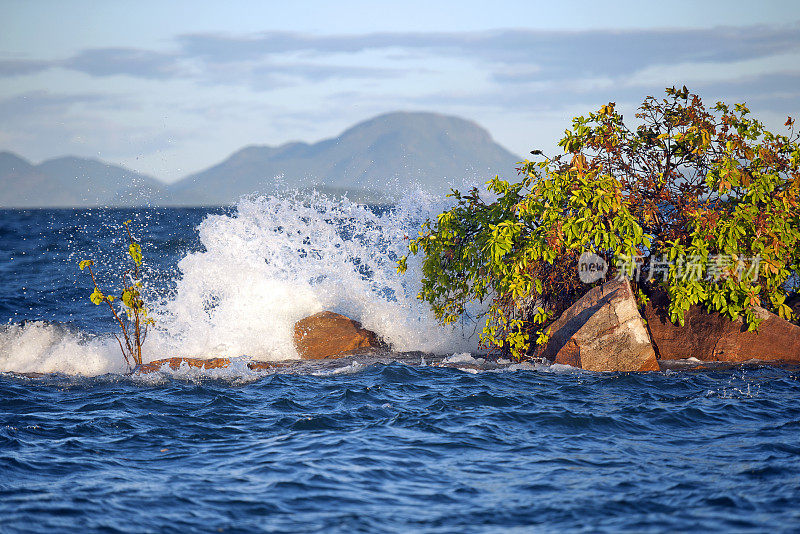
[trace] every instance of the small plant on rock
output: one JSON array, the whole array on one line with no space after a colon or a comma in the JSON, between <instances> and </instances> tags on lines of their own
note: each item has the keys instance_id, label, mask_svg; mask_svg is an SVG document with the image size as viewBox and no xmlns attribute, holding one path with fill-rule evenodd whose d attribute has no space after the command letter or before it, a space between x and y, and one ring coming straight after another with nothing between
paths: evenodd
<instances>
[{"instance_id":1,"label":"small plant on rock","mask_svg":"<svg viewBox=\"0 0 800 534\"><path fill-rule=\"evenodd\" d=\"M142 364L142 347L148 334L148 327L154 325L154 321L149 317L147 309L141 295L142 283L141 278L142 256L141 245L134 240L130 228L131 221L127 220L124 224L127 235L128 245L127 253L132 266L121 273L123 288L118 296L107 294L100 290L96 276L92 268L94 264L93 260L83 260L78 264L81 271L87 270L92 280L94 289L90 296L90 300L96 305L106 304L115 320L120 327L122 336L114 334L117 340L128 367L132 370ZM114 306L115 301L122 304L119 310Z\"/></svg>"}]
</instances>

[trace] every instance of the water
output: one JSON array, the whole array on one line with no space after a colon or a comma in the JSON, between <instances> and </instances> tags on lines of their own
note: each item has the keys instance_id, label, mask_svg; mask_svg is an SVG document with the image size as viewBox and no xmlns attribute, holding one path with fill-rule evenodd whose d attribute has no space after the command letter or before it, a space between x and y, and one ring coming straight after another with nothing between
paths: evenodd
<instances>
[{"instance_id":1,"label":"water","mask_svg":"<svg viewBox=\"0 0 800 534\"><path fill-rule=\"evenodd\" d=\"M230 209L0 211L0 531L62 531L384 532L589 531L797 531L800 527L800 373L797 369L748 366L733 369L636 374L595 374L560 366L482 365L470 328L441 331L415 299L414 279L396 277L393 263L416 219L439 208L435 202L410 202L396 210L368 209L319 197L311 206L287 200L255 198ZM119 224L129 218L143 242L148 297L161 327L147 340L145 360L177 355L238 357L231 370L202 372L187 369L138 377L126 376L106 311L89 303L87 280L77 269L78 260L93 256L105 281L119 265L107 251L122 245ZM282 359L297 357L287 340L294 319L324 309L334 309L364 322L406 353L293 368L279 373L253 373L244 364L247 358ZM445 356L449 367L431 366Z\"/></svg>"}]
</instances>

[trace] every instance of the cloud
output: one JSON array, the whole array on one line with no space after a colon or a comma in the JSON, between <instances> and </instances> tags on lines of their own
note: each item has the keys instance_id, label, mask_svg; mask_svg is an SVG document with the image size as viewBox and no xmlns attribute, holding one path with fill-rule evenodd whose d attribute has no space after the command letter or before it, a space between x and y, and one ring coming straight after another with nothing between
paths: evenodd
<instances>
[{"instance_id":1,"label":"cloud","mask_svg":"<svg viewBox=\"0 0 800 534\"><path fill-rule=\"evenodd\" d=\"M87 74L94 77L102 77L118 75L126 75L138 78L151 79L167 79L181 76L184 72L179 55L132 48L95 48L84 50L73 56L60 60L0 60L0 78L34 74L56 68L62 68Z\"/></svg>"},{"instance_id":2,"label":"cloud","mask_svg":"<svg viewBox=\"0 0 800 534\"><path fill-rule=\"evenodd\" d=\"M508 65L537 65L540 70L530 69L522 74L530 77L547 75L562 78L582 74L618 74L634 72L654 63L713 62L741 61L800 49L800 25L781 27L761 26L689 30L583 31L505 30L478 32L434 33L378 33L355 35L320 36L283 32L267 32L254 36L242 37L213 34L197 34L180 36L177 40L183 56L199 58L211 64L263 59L283 54L304 53L319 56L397 49L423 51L429 55L462 57L497 64L504 68L504 73L497 76L509 76Z\"/></svg>"},{"instance_id":3,"label":"cloud","mask_svg":"<svg viewBox=\"0 0 800 534\"><path fill-rule=\"evenodd\" d=\"M190 34L176 37L174 50L167 52L130 48L92 48L60 61L0 60L0 77L30 74L57 67L78 71L96 77L123 75L152 80L186 77L202 82L248 85L283 86L292 79L303 81L322 81L333 78L380 79L399 75L401 68L410 62L461 60L477 65L497 84L520 84L581 78L612 79L628 75L659 77L651 70L692 65L715 64L723 77L727 65L733 77L738 66L766 58L800 53L800 24L782 26L721 27L708 29L553 31L518 29L472 32L385 32L345 35L314 35L289 32L268 32L247 36L212 34ZM357 66L349 65L355 57Z\"/></svg>"},{"instance_id":4,"label":"cloud","mask_svg":"<svg viewBox=\"0 0 800 534\"><path fill-rule=\"evenodd\" d=\"M286 65L272 65L254 68L245 74L246 79L250 79L251 87L255 90L260 90L293 85L300 81L311 83L320 83L335 79L385 79L400 76L400 72L390 69L380 68L308 64L290 64ZM222 80L224 84L229 80Z\"/></svg>"},{"instance_id":5,"label":"cloud","mask_svg":"<svg viewBox=\"0 0 800 534\"><path fill-rule=\"evenodd\" d=\"M85 50L59 64L63 67L99 77L117 75L127 75L135 77L150 79L163 79L172 78L180 75L182 71L178 63L178 57L172 54L129 48L100 48Z\"/></svg>"},{"instance_id":6,"label":"cloud","mask_svg":"<svg viewBox=\"0 0 800 534\"><path fill-rule=\"evenodd\" d=\"M63 116L74 104L99 104L107 101L109 97L97 94L53 94L47 91L33 91L0 100L0 119L7 123L18 118L28 120L34 117L57 119Z\"/></svg>"},{"instance_id":7,"label":"cloud","mask_svg":"<svg viewBox=\"0 0 800 534\"><path fill-rule=\"evenodd\" d=\"M10 77L24 75L33 74L47 70L53 66L53 62L37 60L0 60L0 77Z\"/></svg>"}]
</instances>

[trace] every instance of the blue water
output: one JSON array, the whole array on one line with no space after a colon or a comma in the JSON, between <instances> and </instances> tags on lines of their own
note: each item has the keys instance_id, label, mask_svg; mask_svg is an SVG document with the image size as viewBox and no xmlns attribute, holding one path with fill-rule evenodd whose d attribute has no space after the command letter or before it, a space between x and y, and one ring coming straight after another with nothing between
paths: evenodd
<instances>
[{"instance_id":1,"label":"blue water","mask_svg":"<svg viewBox=\"0 0 800 534\"><path fill-rule=\"evenodd\" d=\"M39 375L0 372L0 532L80 531L85 532L306 532L685 531L788 532L800 530L800 370L746 365L735 369L634 374L597 374L563 368L513 367L483 372L419 365L419 356L402 363L351 364L322 372L301 369L278 374L220 376L185 373L135 378L116 373L91 376L64 373ZM194 228L207 215L205 210L0 211L0 319L6 328L27 328L33 323L80 337L102 336L114 327L103 312L86 301L86 284L74 265L81 257L113 245L119 221L133 218L142 230L151 278L168 294L175 290L178 260L204 247ZM0 333L0 365L36 345L4 344Z\"/></svg>"}]
</instances>

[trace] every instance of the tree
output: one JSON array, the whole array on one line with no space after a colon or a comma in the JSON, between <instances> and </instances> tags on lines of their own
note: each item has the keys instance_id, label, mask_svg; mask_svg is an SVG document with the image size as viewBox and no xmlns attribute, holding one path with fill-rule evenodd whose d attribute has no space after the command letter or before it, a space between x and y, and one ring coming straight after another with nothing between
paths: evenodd
<instances>
[{"instance_id":1,"label":"tree","mask_svg":"<svg viewBox=\"0 0 800 534\"><path fill-rule=\"evenodd\" d=\"M587 117L576 117L559 143L565 154L521 163L519 181L511 182L495 177L486 184L496 200L484 201L475 188L466 195L454 190L455 207L424 223L419 236L409 242L410 254L424 254L422 288L419 298L429 303L442 325L458 321L471 301L488 302L481 342L487 348L524 357L533 344L547 340L547 324L592 287L578 278L578 258L591 252L617 268L596 282L603 282L620 273L633 278L642 304L648 292L659 286L668 293L670 320L682 325L684 312L695 303L734 319L743 316L752 331L760 323L754 308L764 306L791 320L792 312L784 300L795 285L800 259L800 151L792 117L786 119L787 135L774 134L750 116L746 105L718 103L710 110L684 87L666 89L666 98L647 97L638 109L636 128L628 127L612 101ZM399 260L399 271L406 270L407 256Z\"/></svg>"},{"instance_id":2,"label":"tree","mask_svg":"<svg viewBox=\"0 0 800 534\"><path fill-rule=\"evenodd\" d=\"M124 223L128 241L128 253L132 266L121 274L123 287L119 296L105 294L99 289L96 276L92 268L94 264L93 260L83 260L78 264L81 271L87 269L93 283L94 288L89 299L96 305L107 304L114 319L120 327L123 339L115 335L129 369L134 369L142 364L142 347L147 337L148 327L153 325L154 321L148 315L148 311L141 296L142 283L141 278L142 256L141 245L135 241L131 233L129 220ZM122 303L120 312L124 312L125 321L113 304L116 300Z\"/></svg>"}]
</instances>

